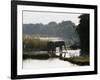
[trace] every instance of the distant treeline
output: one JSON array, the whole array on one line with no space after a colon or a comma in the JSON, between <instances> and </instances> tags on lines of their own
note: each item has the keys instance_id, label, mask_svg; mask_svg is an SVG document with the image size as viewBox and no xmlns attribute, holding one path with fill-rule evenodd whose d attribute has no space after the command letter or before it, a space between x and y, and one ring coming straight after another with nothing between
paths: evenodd
<instances>
[{"instance_id":1,"label":"distant treeline","mask_svg":"<svg viewBox=\"0 0 100 80\"><path fill-rule=\"evenodd\" d=\"M66 40L70 42L69 43L79 42L79 38L77 32L75 30L77 26L71 21L62 21L58 23L57 23L53 21L52 21L47 24L40 23L32 24L34 23L30 24L23 24L23 34L26 35L33 35L33 34L37 36L37 35L41 36L45 36L44 35L48 37L59 37L65 40L66 42Z\"/></svg>"}]
</instances>

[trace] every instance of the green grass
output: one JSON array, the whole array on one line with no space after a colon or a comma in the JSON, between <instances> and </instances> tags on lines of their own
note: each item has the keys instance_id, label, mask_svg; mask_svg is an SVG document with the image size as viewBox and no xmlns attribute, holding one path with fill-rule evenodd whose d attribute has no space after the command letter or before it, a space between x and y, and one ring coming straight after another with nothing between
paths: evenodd
<instances>
[{"instance_id":1,"label":"green grass","mask_svg":"<svg viewBox=\"0 0 100 80\"><path fill-rule=\"evenodd\" d=\"M82 56L74 57L66 58L63 60L68 61L74 64L81 65L79 66L89 65L89 56L87 55L80 55Z\"/></svg>"}]
</instances>

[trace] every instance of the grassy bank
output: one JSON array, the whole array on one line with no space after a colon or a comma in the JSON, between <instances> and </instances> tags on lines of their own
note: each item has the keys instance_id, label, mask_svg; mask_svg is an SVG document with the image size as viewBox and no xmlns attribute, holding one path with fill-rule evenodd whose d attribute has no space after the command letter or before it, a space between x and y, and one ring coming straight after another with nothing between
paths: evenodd
<instances>
[{"instance_id":1,"label":"grassy bank","mask_svg":"<svg viewBox=\"0 0 100 80\"><path fill-rule=\"evenodd\" d=\"M83 55L76 57L64 58L65 59L61 58L62 59L65 61L68 61L74 64L81 65L79 66L89 65L89 56L87 55Z\"/></svg>"},{"instance_id":2,"label":"grassy bank","mask_svg":"<svg viewBox=\"0 0 100 80\"><path fill-rule=\"evenodd\" d=\"M45 60L49 59L49 55L47 54L40 54L34 55L24 54L23 57L23 59L31 58L32 59L36 59Z\"/></svg>"}]
</instances>

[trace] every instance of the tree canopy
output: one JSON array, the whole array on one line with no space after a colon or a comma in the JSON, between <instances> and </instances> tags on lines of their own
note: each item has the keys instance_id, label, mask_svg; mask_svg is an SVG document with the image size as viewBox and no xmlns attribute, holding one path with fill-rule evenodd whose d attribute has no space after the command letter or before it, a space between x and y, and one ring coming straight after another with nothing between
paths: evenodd
<instances>
[{"instance_id":1,"label":"tree canopy","mask_svg":"<svg viewBox=\"0 0 100 80\"><path fill-rule=\"evenodd\" d=\"M90 27L89 20L90 22L89 18L89 14L81 14L83 15L79 16L80 20L80 24L77 26L76 31L78 32L80 39L80 45L82 53L86 53L89 54L89 25Z\"/></svg>"}]
</instances>

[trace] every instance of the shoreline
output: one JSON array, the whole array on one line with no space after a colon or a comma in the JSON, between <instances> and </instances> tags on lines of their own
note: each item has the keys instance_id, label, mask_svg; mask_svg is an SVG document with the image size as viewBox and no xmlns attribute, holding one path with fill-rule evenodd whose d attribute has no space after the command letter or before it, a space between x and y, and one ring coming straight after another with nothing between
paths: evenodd
<instances>
[{"instance_id":1,"label":"shoreline","mask_svg":"<svg viewBox=\"0 0 100 80\"><path fill-rule=\"evenodd\" d=\"M90 64L89 60L89 56L85 54L85 55L78 56L74 57L67 58L56 56L58 55L52 56L47 55L49 54L39 54L35 55L31 54L24 54L23 57L24 60L28 58L35 59L44 60L48 60L50 58L59 58L60 60L67 61L73 64L75 64L81 66L89 65Z\"/></svg>"},{"instance_id":2,"label":"shoreline","mask_svg":"<svg viewBox=\"0 0 100 80\"><path fill-rule=\"evenodd\" d=\"M84 56L73 57L67 58L59 58L62 60L70 62L77 65L82 66L90 65L89 58L90 57L86 55Z\"/></svg>"}]
</instances>

